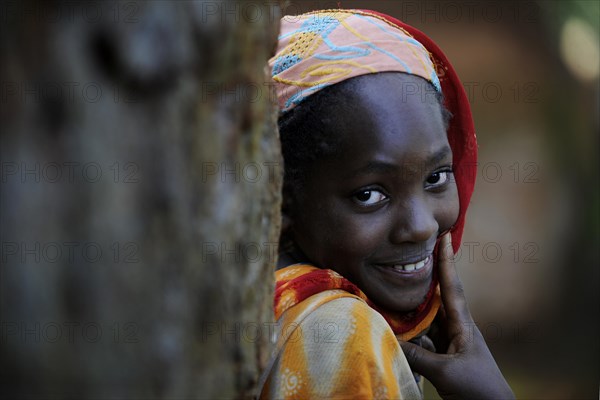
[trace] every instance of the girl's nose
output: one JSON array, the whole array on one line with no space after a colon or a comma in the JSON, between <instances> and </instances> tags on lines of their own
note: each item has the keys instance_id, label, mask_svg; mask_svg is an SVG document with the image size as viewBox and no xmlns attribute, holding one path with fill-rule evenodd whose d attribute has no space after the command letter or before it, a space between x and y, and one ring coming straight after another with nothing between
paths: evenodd
<instances>
[{"instance_id":1,"label":"girl's nose","mask_svg":"<svg viewBox=\"0 0 600 400\"><path fill-rule=\"evenodd\" d=\"M394 219L392 230L390 233L390 239L392 243L421 243L426 241L437 233L439 226L432 210L423 198L415 197L399 205L398 205Z\"/></svg>"}]
</instances>

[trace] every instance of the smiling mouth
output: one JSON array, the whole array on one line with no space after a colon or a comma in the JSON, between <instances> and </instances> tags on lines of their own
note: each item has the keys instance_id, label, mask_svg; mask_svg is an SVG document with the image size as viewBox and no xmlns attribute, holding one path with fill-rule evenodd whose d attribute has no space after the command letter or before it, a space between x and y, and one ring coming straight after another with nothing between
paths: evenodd
<instances>
[{"instance_id":1,"label":"smiling mouth","mask_svg":"<svg viewBox=\"0 0 600 400\"><path fill-rule=\"evenodd\" d=\"M378 266L389 268L399 272L413 272L418 271L426 267L431 259L431 254L425 258L415 263L399 264L392 264L380 265Z\"/></svg>"}]
</instances>

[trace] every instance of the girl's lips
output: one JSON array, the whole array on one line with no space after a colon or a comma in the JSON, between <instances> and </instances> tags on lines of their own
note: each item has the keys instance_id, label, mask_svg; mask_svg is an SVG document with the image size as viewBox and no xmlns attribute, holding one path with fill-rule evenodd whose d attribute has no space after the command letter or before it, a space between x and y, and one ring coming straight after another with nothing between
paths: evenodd
<instances>
[{"instance_id":1,"label":"girl's lips","mask_svg":"<svg viewBox=\"0 0 600 400\"><path fill-rule=\"evenodd\" d=\"M430 254L422 260L414 263L406 264L374 264L374 266L383 272L397 278L409 278L417 279L427 277L431 273L433 265L433 256Z\"/></svg>"}]
</instances>

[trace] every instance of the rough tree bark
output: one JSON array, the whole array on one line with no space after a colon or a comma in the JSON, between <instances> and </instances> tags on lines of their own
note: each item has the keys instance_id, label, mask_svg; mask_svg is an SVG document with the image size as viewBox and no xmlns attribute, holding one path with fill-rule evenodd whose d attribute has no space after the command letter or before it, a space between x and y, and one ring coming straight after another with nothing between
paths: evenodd
<instances>
[{"instance_id":1,"label":"rough tree bark","mask_svg":"<svg viewBox=\"0 0 600 400\"><path fill-rule=\"evenodd\" d=\"M1 276L1 377L3 398L248 398L267 356L275 257L279 223L281 166L274 108L264 68L275 47L278 17L274 3L216 2L12 2L3 4L0 41L1 77Z\"/></svg>"}]
</instances>

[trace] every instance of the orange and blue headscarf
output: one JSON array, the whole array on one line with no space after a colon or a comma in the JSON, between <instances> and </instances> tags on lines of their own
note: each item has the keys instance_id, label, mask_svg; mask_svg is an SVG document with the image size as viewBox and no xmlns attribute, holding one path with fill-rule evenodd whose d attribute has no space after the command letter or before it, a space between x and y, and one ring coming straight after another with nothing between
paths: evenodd
<instances>
[{"instance_id":1,"label":"orange and blue headscarf","mask_svg":"<svg viewBox=\"0 0 600 400\"><path fill-rule=\"evenodd\" d=\"M284 112L288 111L307 97L325 87L356 76L387 71L398 71L419 76L431 82L437 91L441 90L440 83L429 55L425 47L399 26L395 26L376 16L352 10L332 10L306 14L299 16L290 16L282 18L277 54L271 61L272 76L276 86L280 108Z\"/></svg>"}]
</instances>

